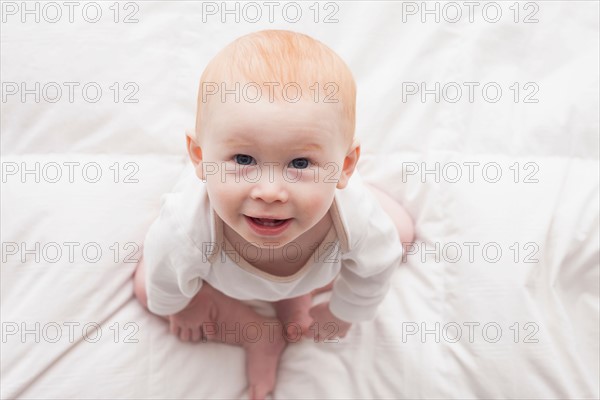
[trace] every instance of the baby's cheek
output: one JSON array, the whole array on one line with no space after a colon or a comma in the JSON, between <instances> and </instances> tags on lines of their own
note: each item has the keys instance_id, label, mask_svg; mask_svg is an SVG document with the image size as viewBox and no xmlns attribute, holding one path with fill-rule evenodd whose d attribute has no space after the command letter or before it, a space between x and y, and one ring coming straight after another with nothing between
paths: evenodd
<instances>
[{"instance_id":1,"label":"baby's cheek","mask_svg":"<svg viewBox=\"0 0 600 400\"><path fill-rule=\"evenodd\" d=\"M328 210L331 205L330 201L331 197L328 190L324 187L318 187L317 190L309 191L304 192L303 196L304 198L304 204L306 204L306 208L311 215L324 214Z\"/></svg>"},{"instance_id":2,"label":"baby's cheek","mask_svg":"<svg viewBox=\"0 0 600 400\"><path fill-rule=\"evenodd\" d=\"M220 182L218 177L216 177L211 180L209 179L207 182L207 189L212 206L216 209L222 209L227 207L234 199L234 193L232 185L225 184Z\"/></svg>"}]
</instances>

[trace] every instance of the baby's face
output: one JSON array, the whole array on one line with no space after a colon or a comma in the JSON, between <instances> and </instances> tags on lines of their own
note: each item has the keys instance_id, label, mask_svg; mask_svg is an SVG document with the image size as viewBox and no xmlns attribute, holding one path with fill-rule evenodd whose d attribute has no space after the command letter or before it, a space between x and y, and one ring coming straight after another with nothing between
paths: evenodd
<instances>
[{"instance_id":1,"label":"baby's face","mask_svg":"<svg viewBox=\"0 0 600 400\"><path fill-rule=\"evenodd\" d=\"M346 128L337 104L302 101L295 103L261 101L257 103L239 102L212 104L206 114L201 144L202 162L197 165L198 176L206 181L208 194L212 206L221 219L247 241L256 246L276 248L286 245L316 225L326 214L332 204L336 187L343 188L353 171L358 154L342 131ZM346 158L351 155L356 153L356 160Z\"/></svg>"}]
</instances>

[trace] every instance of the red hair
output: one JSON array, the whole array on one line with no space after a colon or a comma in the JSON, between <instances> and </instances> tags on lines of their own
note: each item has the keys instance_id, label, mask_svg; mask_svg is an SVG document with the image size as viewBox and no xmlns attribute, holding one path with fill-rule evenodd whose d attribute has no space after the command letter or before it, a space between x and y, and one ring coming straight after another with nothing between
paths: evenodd
<instances>
[{"instance_id":1,"label":"red hair","mask_svg":"<svg viewBox=\"0 0 600 400\"><path fill-rule=\"evenodd\" d=\"M304 34L283 30L263 30L240 37L221 50L208 64L201 77L198 98L198 106L196 124L196 136L201 135L202 117L209 102L205 92L206 84L225 84L229 90L238 82L242 85L252 82L261 86L265 83L279 83L273 92L275 101L282 101L282 87L287 84L299 85L302 91L302 98L315 101L315 88L318 88L318 101L323 101L327 98L338 102L343 118L347 121L348 131L345 135L351 139L354 137L356 100L356 85L351 71L342 59L326 45ZM263 93L269 94L268 87L263 86Z\"/></svg>"}]
</instances>

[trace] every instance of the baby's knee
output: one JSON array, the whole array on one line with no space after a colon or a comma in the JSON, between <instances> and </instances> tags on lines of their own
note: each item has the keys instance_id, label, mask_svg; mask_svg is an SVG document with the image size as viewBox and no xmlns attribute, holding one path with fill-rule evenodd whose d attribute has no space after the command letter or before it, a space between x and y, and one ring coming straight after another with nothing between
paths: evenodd
<instances>
[{"instance_id":1,"label":"baby's knee","mask_svg":"<svg viewBox=\"0 0 600 400\"><path fill-rule=\"evenodd\" d=\"M405 223L399 231L399 233L400 239L403 245L405 246L409 245L413 243L415 239L414 226L411 220L407 222L409 223Z\"/></svg>"},{"instance_id":2,"label":"baby's knee","mask_svg":"<svg viewBox=\"0 0 600 400\"><path fill-rule=\"evenodd\" d=\"M134 276L134 292L135 296L142 305L147 309L147 295L145 287L145 274L143 260L140 260L136 268Z\"/></svg>"},{"instance_id":3,"label":"baby's knee","mask_svg":"<svg viewBox=\"0 0 600 400\"><path fill-rule=\"evenodd\" d=\"M414 226L410 220L410 223L406 224L399 230L399 234L402 247L404 252L403 259L404 260L409 249L411 249L413 244L415 240L415 233Z\"/></svg>"}]
</instances>

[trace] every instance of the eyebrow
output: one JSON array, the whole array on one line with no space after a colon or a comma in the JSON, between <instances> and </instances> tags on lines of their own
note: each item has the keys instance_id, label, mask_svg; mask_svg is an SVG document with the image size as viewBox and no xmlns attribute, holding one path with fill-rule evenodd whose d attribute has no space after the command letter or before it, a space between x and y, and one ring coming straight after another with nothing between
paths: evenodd
<instances>
[{"instance_id":1,"label":"eyebrow","mask_svg":"<svg viewBox=\"0 0 600 400\"><path fill-rule=\"evenodd\" d=\"M290 146L290 150L301 151L310 151L321 150L322 146L317 143L307 143L307 144L296 146ZM235 147L238 146L243 147L254 146L254 144L249 141L243 139L237 138L231 138L225 142L226 145Z\"/></svg>"},{"instance_id":2,"label":"eyebrow","mask_svg":"<svg viewBox=\"0 0 600 400\"><path fill-rule=\"evenodd\" d=\"M309 151L318 150L322 149L322 146L316 143L309 143L302 146L292 146L292 149L295 150L302 150Z\"/></svg>"}]
</instances>

